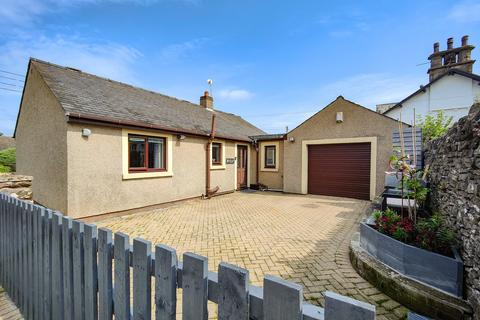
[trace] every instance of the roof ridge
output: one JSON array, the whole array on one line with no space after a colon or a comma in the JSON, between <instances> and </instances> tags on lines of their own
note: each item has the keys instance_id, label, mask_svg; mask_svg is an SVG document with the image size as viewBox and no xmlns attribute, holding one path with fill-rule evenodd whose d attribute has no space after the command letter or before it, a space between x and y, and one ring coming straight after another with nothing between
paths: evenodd
<instances>
[{"instance_id":1,"label":"roof ridge","mask_svg":"<svg viewBox=\"0 0 480 320\"><path fill-rule=\"evenodd\" d=\"M53 63L47 61L32 57L30 57L30 61L31 60L35 62L52 66L58 68L66 70L71 72L75 72L80 73L87 76L107 81L135 89L141 90L148 93L153 94L159 95L164 97L187 103L193 106L203 108L202 106L193 102L164 94L156 91L150 90L137 86L120 81L97 75L90 73L74 67L64 66ZM214 110L222 112L224 111L218 110Z\"/></svg>"}]
</instances>

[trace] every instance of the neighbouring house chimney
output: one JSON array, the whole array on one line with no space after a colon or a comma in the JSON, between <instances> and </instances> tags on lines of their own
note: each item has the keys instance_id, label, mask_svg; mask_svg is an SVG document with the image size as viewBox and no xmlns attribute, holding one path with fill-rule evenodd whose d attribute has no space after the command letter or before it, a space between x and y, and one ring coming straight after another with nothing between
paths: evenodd
<instances>
[{"instance_id":1,"label":"neighbouring house chimney","mask_svg":"<svg viewBox=\"0 0 480 320\"><path fill-rule=\"evenodd\" d=\"M200 105L204 107L205 108L213 109L213 97L209 96L209 92L207 91L205 91L203 96L200 97Z\"/></svg>"},{"instance_id":2,"label":"neighbouring house chimney","mask_svg":"<svg viewBox=\"0 0 480 320\"><path fill-rule=\"evenodd\" d=\"M475 60L471 60L471 52L475 47L468 44L468 36L466 35L461 38L461 46L456 48L453 47L453 38L448 38L447 43L447 50L440 51L438 42L434 43L434 51L428 58L430 61L431 65L428 71L430 81L434 80L449 70L453 68L472 73Z\"/></svg>"}]
</instances>

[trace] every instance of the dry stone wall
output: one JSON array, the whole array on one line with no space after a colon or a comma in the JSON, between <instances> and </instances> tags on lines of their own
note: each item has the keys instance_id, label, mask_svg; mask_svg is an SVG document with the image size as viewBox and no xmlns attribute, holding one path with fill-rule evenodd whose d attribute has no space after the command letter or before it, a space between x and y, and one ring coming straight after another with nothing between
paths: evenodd
<instances>
[{"instance_id":1,"label":"dry stone wall","mask_svg":"<svg viewBox=\"0 0 480 320\"><path fill-rule=\"evenodd\" d=\"M465 284L466 296L475 311L475 319L480 319L480 104L474 104L471 109L469 115L462 118L450 128L446 135L426 144L424 152L425 164L430 165L429 178L431 186L431 207L444 216L447 222L457 233L462 256L465 266Z\"/></svg>"},{"instance_id":2,"label":"dry stone wall","mask_svg":"<svg viewBox=\"0 0 480 320\"><path fill-rule=\"evenodd\" d=\"M11 174L0 174L0 193L6 193L14 197L24 200L31 200L32 198L31 184L32 184L32 176L27 176Z\"/></svg>"}]
</instances>

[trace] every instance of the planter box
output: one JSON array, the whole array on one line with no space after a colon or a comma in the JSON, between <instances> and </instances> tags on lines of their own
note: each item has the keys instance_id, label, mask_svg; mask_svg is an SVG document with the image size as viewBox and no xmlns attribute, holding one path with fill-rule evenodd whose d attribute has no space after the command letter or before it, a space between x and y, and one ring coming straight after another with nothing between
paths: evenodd
<instances>
[{"instance_id":1,"label":"planter box","mask_svg":"<svg viewBox=\"0 0 480 320\"><path fill-rule=\"evenodd\" d=\"M463 263L457 251L454 250L455 259L406 244L381 233L364 223L360 224L360 247L367 251L371 255L391 268L404 275L428 285L456 296L461 297L463 290Z\"/></svg>"}]
</instances>

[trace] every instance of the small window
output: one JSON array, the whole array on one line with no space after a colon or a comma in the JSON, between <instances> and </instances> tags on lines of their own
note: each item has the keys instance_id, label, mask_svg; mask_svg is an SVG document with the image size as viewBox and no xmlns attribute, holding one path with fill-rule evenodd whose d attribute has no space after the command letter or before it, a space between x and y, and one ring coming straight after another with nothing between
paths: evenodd
<instances>
[{"instance_id":1,"label":"small window","mask_svg":"<svg viewBox=\"0 0 480 320\"><path fill-rule=\"evenodd\" d=\"M265 146L265 168L275 168L276 166L276 146Z\"/></svg>"},{"instance_id":2,"label":"small window","mask_svg":"<svg viewBox=\"0 0 480 320\"><path fill-rule=\"evenodd\" d=\"M212 164L217 165L221 165L222 163L222 159L221 152L222 144L220 143L212 143Z\"/></svg>"},{"instance_id":3,"label":"small window","mask_svg":"<svg viewBox=\"0 0 480 320\"><path fill-rule=\"evenodd\" d=\"M129 171L166 171L166 139L161 137L133 136L129 134Z\"/></svg>"}]
</instances>

